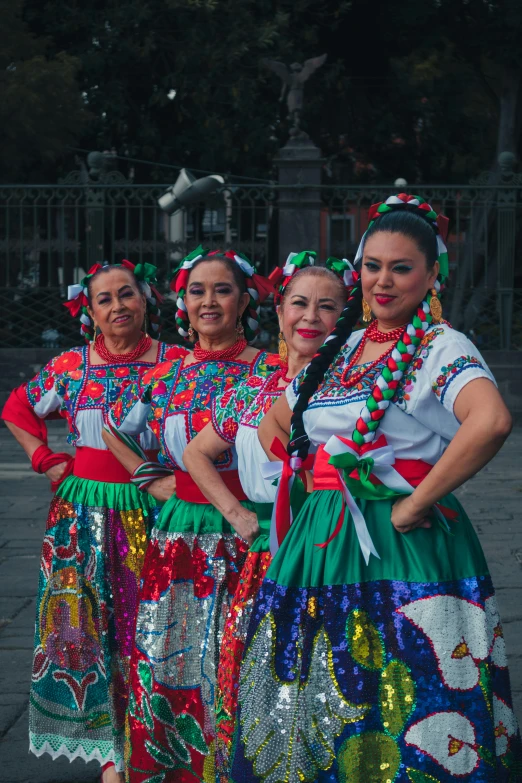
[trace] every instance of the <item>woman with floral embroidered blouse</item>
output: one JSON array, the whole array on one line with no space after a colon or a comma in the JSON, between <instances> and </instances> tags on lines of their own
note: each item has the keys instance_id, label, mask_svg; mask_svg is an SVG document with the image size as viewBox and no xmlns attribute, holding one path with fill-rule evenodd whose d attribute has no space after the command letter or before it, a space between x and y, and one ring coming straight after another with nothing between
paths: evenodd
<instances>
[{"instance_id":1,"label":"woman with floral embroidered blouse","mask_svg":"<svg viewBox=\"0 0 522 783\"><path fill-rule=\"evenodd\" d=\"M106 442L143 488L155 497L169 496L154 527L144 562L131 671L131 694L129 702L130 753L127 773L132 783L153 779L170 781L210 779L213 774L215 739L214 693L216 682L216 661L225 620L247 546L257 536L258 526L239 482L235 448L229 448L216 458L215 466L238 503L232 515L223 516L220 510L210 505L187 471L182 458L187 445L210 420L213 397L253 375L268 376L277 369L277 358L247 345L257 332L260 301L273 287L256 273L246 257L233 251L206 251L200 247L181 262L170 285L177 294L177 321L180 334L196 339L193 352L180 347L175 360L158 366L144 384L128 387L110 419ZM160 465L145 462L125 439L148 430L157 435L161 445ZM172 474L159 478L161 471Z\"/></svg>"},{"instance_id":2,"label":"woman with floral embroidered blouse","mask_svg":"<svg viewBox=\"0 0 522 783\"><path fill-rule=\"evenodd\" d=\"M438 294L448 272L444 222L421 197L399 194L370 209L371 221L355 261L363 265L338 324L298 382L290 384L259 425L259 439L272 460L281 459L277 439L286 445L290 470L301 470L311 445L316 448L313 487L273 559L252 611L240 674L236 736L230 780L236 783L303 783L452 783L463 779L479 783L513 783L521 778L520 737L512 705L505 647L494 591L480 544L465 511L451 492L484 466L495 455L509 433L512 421L485 363L470 341L442 320ZM368 328L351 334L362 309Z\"/></svg>"},{"instance_id":3,"label":"woman with floral embroidered blouse","mask_svg":"<svg viewBox=\"0 0 522 783\"><path fill-rule=\"evenodd\" d=\"M130 484L130 475L107 449L102 439L104 419L126 383L132 383L169 356L169 347L146 334L146 320L156 332L159 326L159 296L153 286L155 267L123 261L120 265L92 267L80 286L71 286L68 308L73 316L81 316L81 332L89 343L84 347L70 349L50 361L33 380L13 391L1 415L29 457L36 472L45 473L56 493L52 501L43 544L37 605L36 636L30 704L30 749L35 754L99 760L104 783L121 780L119 771L123 770L123 731L127 702L128 669L133 638L138 583L149 530L158 506L155 500ZM67 453L54 454L47 446L46 418L63 416L68 422L70 446L74 447L74 459ZM139 437L141 447L156 455L158 442L150 432Z\"/></svg>"},{"instance_id":4,"label":"woman with floral embroidered blouse","mask_svg":"<svg viewBox=\"0 0 522 783\"><path fill-rule=\"evenodd\" d=\"M214 400L212 408L212 422L190 442L184 453L184 462L194 480L210 502L227 516L238 502L226 488L213 462L230 444L235 444L238 457L239 478L246 495L255 505L254 509L261 532L249 549L229 612L221 647L216 704L217 735L216 762L217 780L228 781L229 751L234 730L238 677L245 632L254 598L270 563L269 532L275 489L272 481L264 480L260 467L267 458L257 438L257 426L288 385L309 362L333 329L347 298L342 274L350 265L336 259L328 259L326 269L314 266L315 253L305 251L289 256L285 267L275 269L269 279L280 284L276 298L280 331L280 370L268 377L252 376ZM293 493L293 512L298 510L299 498ZM304 496L301 484L299 496Z\"/></svg>"}]
</instances>

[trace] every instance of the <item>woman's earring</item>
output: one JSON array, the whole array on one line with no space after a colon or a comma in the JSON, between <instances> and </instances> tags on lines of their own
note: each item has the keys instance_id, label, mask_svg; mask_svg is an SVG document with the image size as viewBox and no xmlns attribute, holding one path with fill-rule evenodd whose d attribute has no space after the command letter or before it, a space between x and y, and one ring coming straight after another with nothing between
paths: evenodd
<instances>
[{"instance_id":1,"label":"woman's earring","mask_svg":"<svg viewBox=\"0 0 522 783\"><path fill-rule=\"evenodd\" d=\"M93 342L95 342L97 337L97 332L99 328L94 318L93 320Z\"/></svg>"},{"instance_id":2,"label":"woman's earring","mask_svg":"<svg viewBox=\"0 0 522 783\"><path fill-rule=\"evenodd\" d=\"M278 336L279 340L278 347L278 351L280 360L283 364L287 362L288 352L287 345L283 333L280 331Z\"/></svg>"},{"instance_id":3,"label":"woman's earring","mask_svg":"<svg viewBox=\"0 0 522 783\"><path fill-rule=\"evenodd\" d=\"M142 328L143 333L144 331L145 336L148 336L148 324L147 313L145 313L143 326Z\"/></svg>"},{"instance_id":4,"label":"woman's earring","mask_svg":"<svg viewBox=\"0 0 522 783\"><path fill-rule=\"evenodd\" d=\"M370 305L368 304L364 298L362 300L363 322L368 323L372 320L372 313Z\"/></svg>"},{"instance_id":5,"label":"woman's earring","mask_svg":"<svg viewBox=\"0 0 522 783\"><path fill-rule=\"evenodd\" d=\"M190 341L194 342L196 335L196 333L192 325L189 325L188 332L188 337Z\"/></svg>"},{"instance_id":6,"label":"woman's earring","mask_svg":"<svg viewBox=\"0 0 522 783\"><path fill-rule=\"evenodd\" d=\"M441 323L442 319L442 306L437 294L436 288L432 288L430 292L431 293L430 306L430 313L432 317L432 322L436 324Z\"/></svg>"},{"instance_id":7,"label":"woman's earring","mask_svg":"<svg viewBox=\"0 0 522 783\"><path fill-rule=\"evenodd\" d=\"M236 331L238 339L243 339L244 337L245 332L244 331L244 327L240 317L238 316L236 327Z\"/></svg>"}]
</instances>

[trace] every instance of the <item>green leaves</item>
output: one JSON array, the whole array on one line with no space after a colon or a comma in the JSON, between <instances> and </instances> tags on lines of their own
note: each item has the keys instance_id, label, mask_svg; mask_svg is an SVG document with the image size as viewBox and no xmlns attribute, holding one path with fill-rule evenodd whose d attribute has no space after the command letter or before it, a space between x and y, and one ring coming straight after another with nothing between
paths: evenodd
<instances>
[{"instance_id":1,"label":"green leaves","mask_svg":"<svg viewBox=\"0 0 522 783\"><path fill-rule=\"evenodd\" d=\"M179 757L181 761L187 764L190 762L190 753L184 742L180 738L174 731L167 730L166 735L170 746L175 755Z\"/></svg>"},{"instance_id":2,"label":"green leaves","mask_svg":"<svg viewBox=\"0 0 522 783\"><path fill-rule=\"evenodd\" d=\"M394 780L398 772L401 762L401 754L395 741L390 737L379 732L368 732L352 736L342 744L338 756L339 778L341 783L387 783Z\"/></svg>"},{"instance_id":3,"label":"green leaves","mask_svg":"<svg viewBox=\"0 0 522 783\"><path fill-rule=\"evenodd\" d=\"M209 750L204 738L201 728L195 718L191 715L187 713L182 713L176 717L176 727L183 740L202 754L207 755Z\"/></svg>"},{"instance_id":4,"label":"green leaves","mask_svg":"<svg viewBox=\"0 0 522 783\"><path fill-rule=\"evenodd\" d=\"M415 706L415 684L407 666L399 660L392 660L381 673L379 688L379 698L384 729L389 734L396 739L402 732L409 717Z\"/></svg>"},{"instance_id":5,"label":"green leaves","mask_svg":"<svg viewBox=\"0 0 522 783\"><path fill-rule=\"evenodd\" d=\"M151 699L151 704L154 715L160 722L175 726L175 718L169 703L165 696L154 692Z\"/></svg>"},{"instance_id":6,"label":"green leaves","mask_svg":"<svg viewBox=\"0 0 522 783\"><path fill-rule=\"evenodd\" d=\"M138 675L139 681L141 685L147 692L150 695L152 692L153 675L151 667L148 663L144 661L140 661L138 664Z\"/></svg>"},{"instance_id":7,"label":"green leaves","mask_svg":"<svg viewBox=\"0 0 522 783\"><path fill-rule=\"evenodd\" d=\"M145 724L151 733L154 728L154 723L148 700L146 694L144 693L141 700L141 708L143 715Z\"/></svg>"},{"instance_id":8,"label":"green leaves","mask_svg":"<svg viewBox=\"0 0 522 783\"><path fill-rule=\"evenodd\" d=\"M154 743L148 740L145 740L145 747L149 754L159 763L163 766L168 768L172 768L175 766L175 762L171 755L163 749Z\"/></svg>"},{"instance_id":9,"label":"green leaves","mask_svg":"<svg viewBox=\"0 0 522 783\"><path fill-rule=\"evenodd\" d=\"M385 657L384 647L380 633L365 611L357 609L352 611L347 620L346 633L350 653L356 662L367 669L375 671L382 669L384 665Z\"/></svg>"}]
</instances>

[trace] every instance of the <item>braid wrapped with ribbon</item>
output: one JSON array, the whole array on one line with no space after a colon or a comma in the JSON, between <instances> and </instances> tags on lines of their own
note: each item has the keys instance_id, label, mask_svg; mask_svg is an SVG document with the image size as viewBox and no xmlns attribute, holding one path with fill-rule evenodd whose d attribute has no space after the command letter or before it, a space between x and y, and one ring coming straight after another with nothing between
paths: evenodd
<instances>
[{"instance_id":1,"label":"braid wrapped with ribbon","mask_svg":"<svg viewBox=\"0 0 522 783\"><path fill-rule=\"evenodd\" d=\"M432 293L428 292L388 357L381 373L374 383L370 394L357 421L351 439L347 444L353 454L354 464L364 471L368 462L368 453L376 437L380 422L393 399L404 374L433 319L430 310ZM293 411L288 452L291 457L305 460L308 454L310 442L303 423L303 417L311 397L316 392L324 377L326 371L343 345L350 336L361 315L362 305L362 291L359 272L351 274L352 285L349 291L346 305L333 332L321 347L306 370ZM366 240L377 231L395 231L400 230L385 217L394 212L411 213L430 226L428 240L434 247L432 263L439 262L439 271L435 290L438 298L448 276L448 256L445 242L448 225L448 219L437 214L425 200L418 196L401 193L371 207L369 212L370 222L367 230L362 238L355 260L356 268L361 264ZM408 227L401 226L401 232L408 234Z\"/></svg>"},{"instance_id":2,"label":"braid wrapped with ribbon","mask_svg":"<svg viewBox=\"0 0 522 783\"><path fill-rule=\"evenodd\" d=\"M248 342L254 339L259 330L260 305L273 291L272 284L265 278L257 273L248 258L242 253L231 250L209 250L200 245L196 249L180 261L174 272L170 284L171 290L176 293L176 322L178 331L184 338L188 337L189 322L184 298L187 288L190 273L195 266L204 261L222 260L240 270L244 278L245 287L250 296L250 302L242 317L242 321L246 338Z\"/></svg>"},{"instance_id":3,"label":"braid wrapped with ribbon","mask_svg":"<svg viewBox=\"0 0 522 783\"><path fill-rule=\"evenodd\" d=\"M157 270L154 265L147 263L139 263L135 265L125 259L120 263L111 265L95 263L80 283L68 287L68 301L64 303L73 317L80 317L81 327L80 331L86 342L92 342L94 338L94 325L88 311L90 295L89 288L91 280L97 275L105 270L120 267L128 269L134 276L140 290L144 295L146 300L146 313L148 322L154 338L159 338L161 327L161 319L160 306L162 298L156 287L157 281L156 276Z\"/></svg>"}]
</instances>

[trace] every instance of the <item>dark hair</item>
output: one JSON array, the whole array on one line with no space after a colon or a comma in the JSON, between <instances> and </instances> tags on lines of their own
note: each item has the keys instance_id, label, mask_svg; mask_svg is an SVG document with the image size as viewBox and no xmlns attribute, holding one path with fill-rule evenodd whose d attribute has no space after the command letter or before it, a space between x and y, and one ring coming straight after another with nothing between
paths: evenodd
<instances>
[{"instance_id":1,"label":"dark hair","mask_svg":"<svg viewBox=\"0 0 522 783\"><path fill-rule=\"evenodd\" d=\"M346 289L343 281L339 276L329 269L319 266L305 266L294 273L285 288L282 296L281 303L284 301L291 291L294 285L296 280L305 275L326 278L335 283L339 291L340 298L344 300L346 295Z\"/></svg>"},{"instance_id":2,"label":"dark hair","mask_svg":"<svg viewBox=\"0 0 522 783\"><path fill-rule=\"evenodd\" d=\"M305 459L308 454L310 442L304 426L303 417L310 399L322 383L325 374L338 352L351 335L354 327L361 315L362 304L362 288L360 279L352 290L344 309L330 337L312 360L299 387L297 400L292 413L290 440L288 446L288 453ZM380 232L399 233L413 240L425 256L428 269L432 269L438 256L437 238L434 230L430 224L419 215L416 207L402 206L398 209L384 214L376 219L365 233L365 242L372 236Z\"/></svg>"},{"instance_id":3,"label":"dark hair","mask_svg":"<svg viewBox=\"0 0 522 783\"><path fill-rule=\"evenodd\" d=\"M224 256L218 255L212 256L205 256L197 260L189 271L189 278L197 267L204 262L213 261L218 261L223 264L232 275L235 283L239 290L241 295L247 292L245 276L238 264L232 260Z\"/></svg>"},{"instance_id":4,"label":"dark hair","mask_svg":"<svg viewBox=\"0 0 522 783\"><path fill-rule=\"evenodd\" d=\"M425 256L428 269L432 269L438 256L437 236L432 226L420 216L417 208L405 205L396 210L384 214L375 220L367 230L365 236L365 242L377 233L385 232L392 233L399 233L415 242L420 252Z\"/></svg>"},{"instance_id":5,"label":"dark hair","mask_svg":"<svg viewBox=\"0 0 522 783\"><path fill-rule=\"evenodd\" d=\"M139 282L131 269L119 264L105 264L90 277L87 282L87 297L89 305L92 309L92 284L101 274L110 272L116 269L125 271L131 276L133 284L140 293L143 293Z\"/></svg>"},{"instance_id":6,"label":"dark hair","mask_svg":"<svg viewBox=\"0 0 522 783\"><path fill-rule=\"evenodd\" d=\"M189 272L189 279L195 269L204 262L215 261L219 262L224 265L226 269L230 272L238 289L239 289L240 296L247 292L247 289L245 276L238 264L234 261L224 256L218 255L211 256L205 256L194 263ZM246 333L248 325L246 320L248 316L248 312L249 308L247 307L243 313L240 320ZM187 281L187 288L188 290L188 279Z\"/></svg>"}]
</instances>

